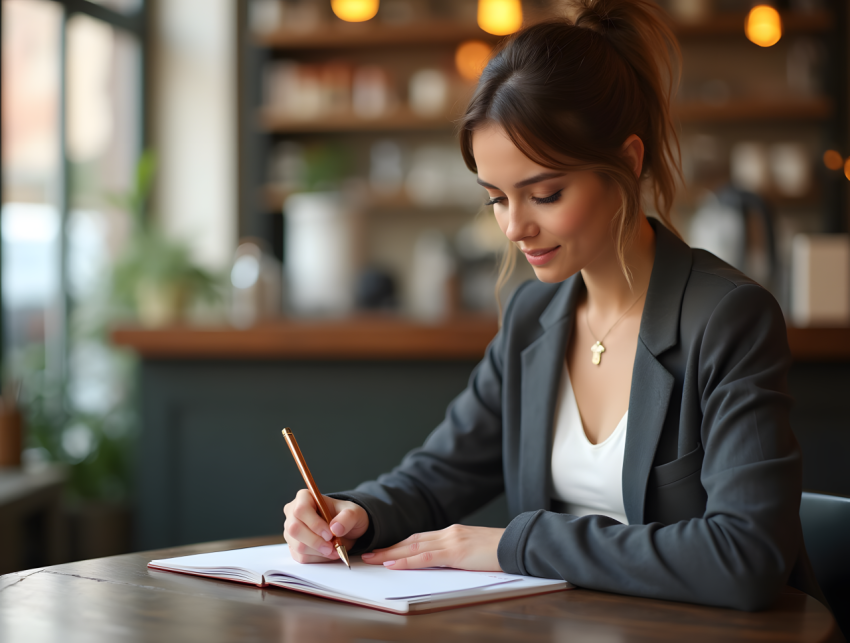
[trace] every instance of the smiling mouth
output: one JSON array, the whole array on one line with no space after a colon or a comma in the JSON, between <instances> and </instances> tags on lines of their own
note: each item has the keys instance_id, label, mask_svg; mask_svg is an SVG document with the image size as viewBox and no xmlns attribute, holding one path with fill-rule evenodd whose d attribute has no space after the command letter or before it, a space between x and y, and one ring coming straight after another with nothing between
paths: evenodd
<instances>
[{"instance_id":1,"label":"smiling mouth","mask_svg":"<svg viewBox=\"0 0 850 643\"><path fill-rule=\"evenodd\" d=\"M555 247L533 250L523 250L524 254L530 257L540 257L544 255L549 254L561 246L555 246Z\"/></svg>"},{"instance_id":2,"label":"smiling mouth","mask_svg":"<svg viewBox=\"0 0 850 643\"><path fill-rule=\"evenodd\" d=\"M562 246L556 246L551 248L522 250L529 263L534 266L544 266L552 260Z\"/></svg>"}]
</instances>

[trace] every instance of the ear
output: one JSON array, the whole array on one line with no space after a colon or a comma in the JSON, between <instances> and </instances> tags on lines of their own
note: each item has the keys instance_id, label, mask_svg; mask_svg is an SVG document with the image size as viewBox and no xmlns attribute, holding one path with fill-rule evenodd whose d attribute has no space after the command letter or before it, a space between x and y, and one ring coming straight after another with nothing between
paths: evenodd
<instances>
[{"instance_id":1,"label":"ear","mask_svg":"<svg viewBox=\"0 0 850 643\"><path fill-rule=\"evenodd\" d=\"M644 145L642 141L637 135L633 134L628 137L623 144L621 151L627 161L632 168L637 178L641 177L644 155Z\"/></svg>"}]
</instances>

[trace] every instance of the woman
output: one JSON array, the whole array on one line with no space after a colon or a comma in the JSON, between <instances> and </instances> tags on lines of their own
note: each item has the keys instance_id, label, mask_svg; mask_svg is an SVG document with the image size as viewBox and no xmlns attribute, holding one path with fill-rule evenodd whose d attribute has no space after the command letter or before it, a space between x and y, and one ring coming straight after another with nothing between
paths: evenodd
<instances>
[{"instance_id":1,"label":"woman","mask_svg":"<svg viewBox=\"0 0 850 643\"><path fill-rule=\"evenodd\" d=\"M522 30L488 63L460 126L463 158L489 193L494 215L510 243L524 253L540 281L523 284L505 308L502 327L442 424L392 472L331 499L334 520L325 524L306 490L285 507L285 536L296 559L307 564L337 558L327 541L335 534L366 562L400 569L446 566L566 579L579 586L615 592L753 610L768 606L786 581L818 596L802 542L800 522L801 456L790 428L786 377L790 358L782 312L768 292L709 253L689 248L671 230L669 213L675 190L675 134L670 114L671 52L679 52L674 38L653 4L645 0L583 0L575 22L552 21ZM504 491L513 517L506 530L451 525ZM641 208L641 188L651 189L660 222L646 217Z\"/></svg>"}]
</instances>

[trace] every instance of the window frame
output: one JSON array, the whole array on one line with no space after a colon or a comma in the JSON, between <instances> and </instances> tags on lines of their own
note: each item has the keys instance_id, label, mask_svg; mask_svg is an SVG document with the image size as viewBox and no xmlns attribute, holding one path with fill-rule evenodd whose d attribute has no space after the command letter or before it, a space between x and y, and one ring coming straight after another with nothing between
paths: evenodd
<instances>
[{"instance_id":1,"label":"window frame","mask_svg":"<svg viewBox=\"0 0 850 643\"><path fill-rule=\"evenodd\" d=\"M67 232L70 209L70 164L67 147L67 32L69 19L78 14L87 15L136 37L139 45L140 75L140 85L138 94L139 136L143 150L149 143L149 50L149 25L151 0L141 0L139 9L135 12L126 14L87 0L47 0L63 6L63 13L60 40L59 123L58 128L60 163L57 179L58 189L57 207L60 217L60 231L59 254L61 296L57 304L59 321L58 336L52 339L61 355L60 377L63 383L67 381L67 360L69 345L69 321L72 305L68 280L68 236ZM0 310L0 364L4 364L5 352L5 310ZM3 194L2 175L2 161L0 158L0 194ZM2 276L2 244L0 244L0 277ZM2 302L2 280L0 279L0 302ZM2 30L2 12L0 12L0 30ZM2 381L0 381L0 393L2 393Z\"/></svg>"}]
</instances>

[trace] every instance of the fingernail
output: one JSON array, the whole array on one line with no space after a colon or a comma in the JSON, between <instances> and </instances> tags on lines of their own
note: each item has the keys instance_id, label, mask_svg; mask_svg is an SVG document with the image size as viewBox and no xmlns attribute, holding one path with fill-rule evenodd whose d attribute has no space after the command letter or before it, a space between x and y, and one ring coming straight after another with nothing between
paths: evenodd
<instances>
[{"instance_id":1,"label":"fingernail","mask_svg":"<svg viewBox=\"0 0 850 643\"><path fill-rule=\"evenodd\" d=\"M375 557L376 554L372 553L365 553L360 557L363 559L370 559L374 557Z\"/></svg>"},{"instance_id":2,"label":"fingernail","mask_svg":"<svg viewBox=\"0 0 850 643\"><path fill-rule=\"evenodd\" d=\"M323 530L321 534L321 537L326 541L330 541L333 537L332 533L331 532L327 530Z\"/></svg>"},{"instance_id":3,"label":"fingernail","mask_svg":"<svg viewBox=\"0 0 850 643\"><path fill-rule=\"evenodd\" d=\"M324 555L327 556L331 554L332 553L334 549L329 545L324 545L320 548L320 552Z\"/></svg>"},{"instance_id":4,"label":"fingernail","mask_svg":"<svg viewBox=\"0 0 850 643\"><path fill-rule=\"evenodd\" d=\"M385 566L392 566L397 562L395 561L386 561L382 564Z\"/></svg>"},{"instance_id":5,"label":"fingernail","mask_svg":"<svg viewBox=\"0 0 850 643\"><path fill-rule=\"evenodd\" d=\"M339 523L334 523L330 528L333 533L338 536L344 535L345 531L344 526Z\"/></svg>"}]
</instances>

